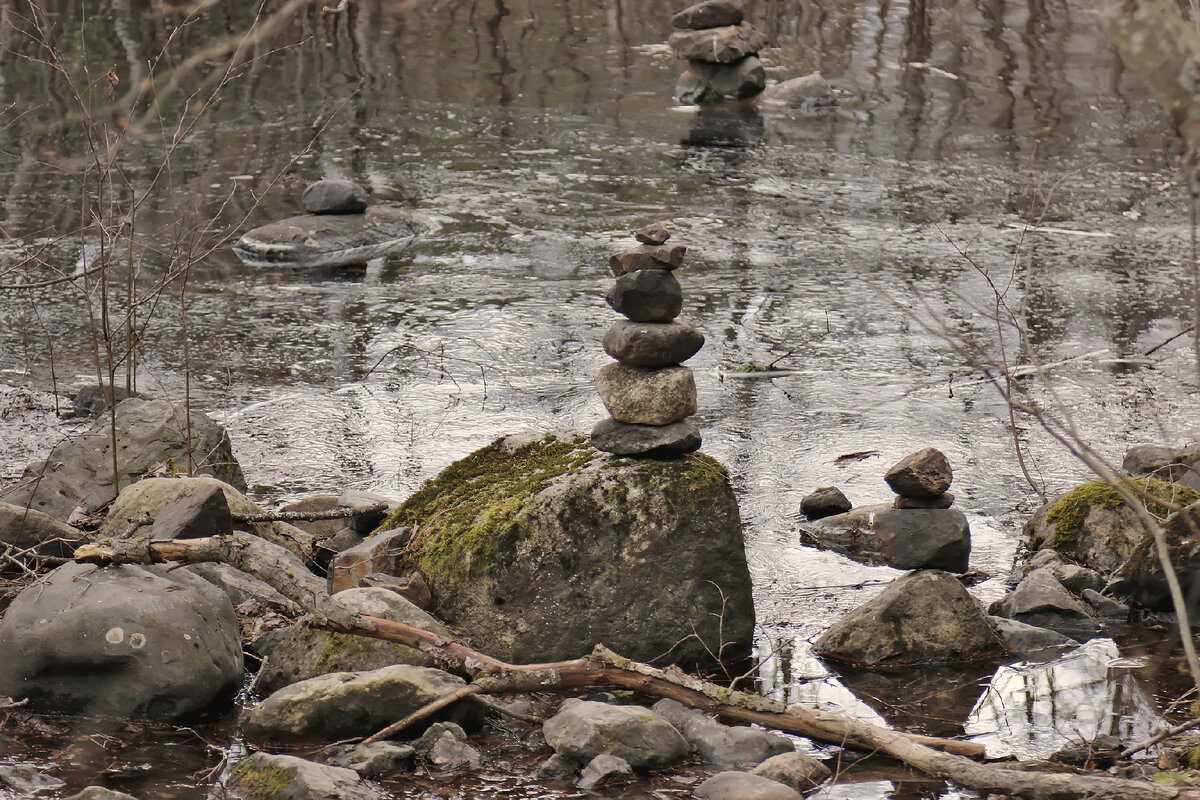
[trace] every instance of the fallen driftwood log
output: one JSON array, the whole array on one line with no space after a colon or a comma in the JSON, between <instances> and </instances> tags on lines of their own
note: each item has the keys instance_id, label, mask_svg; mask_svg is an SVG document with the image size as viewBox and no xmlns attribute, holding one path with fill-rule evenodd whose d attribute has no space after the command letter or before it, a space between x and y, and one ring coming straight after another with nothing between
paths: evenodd
<instances>
[{"instance_id":1,"label":"fallen driftwood log","mask_svg":"<svg viewBox=\"0 0 1200 800\"><path fill-rule=\"evenodd\" d=\"M1092 800L1200 800L1200 789L1160 786L1149 782L1092 775L1035 772L973 761L984 754L979 744L910 734L798 704L787 705L759 696L731 690L672 669L663 670L625 659L599 645L591 655L567 661L527 665L507 664L462 644L404 624L353 613L325 592L324 581L288 562L280 546L235 534L200 539L155 541L144 537L101 541L79 547L75 560L90 563L224 562L265 581L306 609L317 621L333 629L402 643L430 654L448 668L469 675L473 683L370 738L378 739L433 711L439 705L467 695L514 691L549 691L604 685L636 690L650 696L668 697L731 721L752 722L783 731L892 757L925 773L969 789L1037 800L1088 798Z\"/></svg>"}]
</instances>

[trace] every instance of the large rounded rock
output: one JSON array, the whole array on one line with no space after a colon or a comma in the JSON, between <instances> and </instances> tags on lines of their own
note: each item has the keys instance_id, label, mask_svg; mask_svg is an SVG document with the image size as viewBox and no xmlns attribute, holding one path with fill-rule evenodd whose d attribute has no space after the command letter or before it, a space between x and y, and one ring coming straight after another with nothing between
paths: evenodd
<instances>
[{"instance_id":1,"label":"large rounded rock","mask_svg":"<svg viewBox=\"0 0 1200 800\"><path fill-rule=\"evenodd\" d=\"M378 800L382 796L361 778L357 772L347 768L317 763L293 756L257 752L238 762L229 775L228 788L235 796L255 800Z\"/></svg>"},{"instance_id":2,"label":"large rounded rock","mask_svg":"<svg viewBox=\"0 0 1200 800\"><path fill-rule=\"evenodd\" d=\"M0 694L30 698L36 708L79 713L174 719L204 708L223 695L231 695L242 680L243 669L240 630L227 596L198 577L179 571L158 575L136 566L98 566L73 563L60 567L16 597L0 624Z\"/></svg>"},{"instance_id":3,"label":"large rounded rock","mask_svg":"<svg viewBox=\"0 0 1200 800\"><path fill-rule=\"evenodd\" d=\"M724 468L706 455L690 455L670 460L628 459L601 455L581 437L568 441L549 436L538 440L515 437L500 440L452 465L406 502L384 525L411 527L415 532L405 566L423 572L433 593L432 614L465 632L478 649L510 662L527 663L579 657L601 642L628 657L644 660L660 658L689 665L708 662L723 645L727 658L745 656L751 648L754 616L738 508Z\"/></svg>"},{"instance_id":4,"label":"large rounded rock","mask_svg":"<svg viewBox=\"0 0 1200 800\"><path fill-rule=\"evenodd\" d=\"M881 504L856 508L848 512L824 517L801 529L801 540L816 547L840 553L854 560L872 564L885 564L900 569L943 569L959 573L967 571L971 547L969 524L964 514L956 509L898 509Z\"/></svg>"},{"instance_id":5,"label":"large rounded rock","mask_svg":"<svg viewBox=\"0 0 1200 800\"><path fill-rule=\"evenodd\" d=\"M248 712L242 722L242 731L249 739L282 743L326 742L367 736L404 717L436 699L466 685L462 679L437 669L400 664L364 672L340 672L323 675L292 684L272 694ZM437 717L475 726L482 721L482 708L472 697L459 701L438 713Z\"/></svg>"},{"instance_id":6,"label":"large rounded rock","mask_svg":"<svg viewBox=\"0 0 1200 800\"><path fill-rule=\"evenodd\" d=\"M1141 605L1156 609L1169 610L1173 607L1168 586L1153 537L1146 531L1127 559L1112 576L1105 594L1126 597ZM1195 597L1200 585L1200 539L1192 533L1200 526L1200 502L1168 516L1162 524L1168 555L1185 597Z\"/></svg>"},{"instance_id":7,"label":"large rounded rock","mask_svg":"<svg viewBox=\"0 0 1200 800\"><path fill-rule=\"evenodd\" d=\"M324 214L357 214L366 210L368 202L367 192L362 186L352 181L341 179L328 179L315 182L307 187L302 194L301 200L304 211L309 214L319 215Z\"/></svg>"},{"instance_id":8,"label":"large rounded rock","mask_svg":"<svg viewBox=\"0 0 1200 800\"><path fill-rule=\"evenodd\" d=\"M434 666L434 660L425 653L398 643L349 634L341 634L303 619L288 630L271 650L268 660L260 672L258 684L263 692L273 692L287 685L328 673L367 671L395 664L409 664L419 666ZM335 599L357 613L403 623L447 637L452 635L442 624L395 592L381 588L355 588L339 592Z\"/></svg>"},{"instance_id":9,"label":"large rounded rock","mask_svg":"<svg viewBox=\"0 0 1200 800\"><path fill-rule=\"evenodd\" d=\"M952 482L952 470L944 454L936 448L925 448L905 457L891 467L885 474L885 480L895 493L904 497L919 498L936 498L946 492Z\"/></svg>"},{"instance_id":10,"label":"large rounded rock","mask_svg":"<svg viewBox=\"0 0 1200 800\"><path fill-rule=\"evenodd\" d=\"M704 0L704 1L688 7L672 16L671 21L672 26L677 29L696 30L726 26L735 26L743 22L744 14L740 0Z\"/></svg>"},{"instance_id":11,"label":"large rounded rock","mask_svg":"<svg viewBox=\"0 0 1200 800\"><path fill-rule=\"evenodd\" d=\"M1052 549L1071 561L1106 574L1118 569L1132 554L1147 534L1138 515L1126 505L1113 487L1102 481L1094 481L1076 487L1050 501L1037 510L1024 528L1031 550ZM1200 494L1178 484L1152 479L1137 479L1129 481L1137 491L1144 491L1182 506L1197 502ZM1151 503L1150 511L1162 518L1167 512L1166 507Z\"/></svg>"},{"instance_id":12,"label":"large rounded rock","mask_svg":"<svg viewBox=\"0 0 1200 800\"><path fill-rule=\"evenodd\" d=\"M891 583L880 595L855 609L836 622L814 645L816 652L824 657L869 666L958 661L1001 654L1005 648L979 606L957 579L947 573L935 570L923 570L905 575Z\"/></svg>"},{"instance_id":13,"label":"large rounded rock","mask_svg":"<svg viewBox=\"0 0 1200 800\"><path fill-rule=\"evenodd\" d=\"M83 532L40 512L0 501L0 545L9 545L18 550L26 550L35 552L42 556L70 558L75 547L87 539ZM0 563L0 573L9 568L9 563Z\"/></svg>"},{"instance_id":14,"label":"large rounded rock","mask_svg":"<svg viewBox=\"0 0 1200 800\"><path fill-rule=\"evenodd\" d=\"M767 777L749 772L730 771L715 774L697 786L693 795L697 800L802 800L803 795L789 786Z\"/></svg>"},{"instance_id":15,"label":"large rounded rock","mask_svg":"<svg viewBox=\"0 0 1200 800\"><path fill-rule=\"evenodd\" d=\"M173 464L185 471L189 469L189 457L198 473L210 475L243 490L247 487L242 472L232 453L229 439L223 427L196 409L191 412L189 437L185 409L167 401L133 397L123 401L103 416L83 435L57 445L45 461L29 464L17 484L0 494L5 502L43 512L60 521L66 521L78 506L92 513L113 500L118 493L114 483L112 417L116 415L117 476L121 487L134 483L161 464Z\"/></svg>"},{"instance_id":16,"label":"large rounded rock","mask_svg":"<svg viewBox=\"0 0 1200 800\"><path fill-rule=\"evenodd\" d=\"M621 363L634 367L659 368L680 364L695 355L703 345L705 340L702 333L690 325L676 321L665 323L619 321L612 325L605 334L603 344L606 353Z\"/></svg>"},{"instance_id":17,"label":"large rounded rock","mask_svg":"<svg viewBox=\"0 0 1200 800\"><path fill-rule=\"evenodd\" d=\"M270 223L245 233L234 246L233 251L244 263L257 266L282 265L309 267L334 266L365 262L399 248L430 227L430 221L406 209L379 206L367 208L362 214L306 214Z\"/></svg>"},{"instance_id":18,"label":"large rounded rock","mask_svg":"<svg viewBox=\"0 0 1200 800\"><path fill-rule=\"evenodd\" d=\"M620 275L606 294L606 301L614 310L635 322L668 322L677 317L682 308L682 288L677 278L669 271L661 269L642 269Z\"/></svg>"},{"instance_id":19,"label":"large rounded rock","mask_svg":"<svg viewBox=\"0 0 1200 800\"><path fill-rule=\"evenodd\" d=\"M1062 632L1094 632L1100 628L1083 603L1074 597L1054 576L1050 568L1044 567L1034 571L1024 578L1012 592L994 603L990 609L992 614L1016 620L1027 624Z\"/></svg>"},{"instance_id":20,"label":"large rounded rock","mask_svg":"<svg viewBox=\"0 0 1200 800\"><path fill-rule=\"evenodd\" d=\"M648 709L638 706L622 706L569 698L558 713L543 724L543 733L547 744L559 754L579 763L586 763L604 752L624 759L634 768L657 766L681 759L689 753L689 744L673 725Z\"/></svg>"},{"instance_id":21,"label":"large rounded rock","mask_svg":"<svg viewBox=\"0 0 1200 800\"><path fill-rule=\"evenodd\" d=\"M767 45L767 39L765 35L751 26L748 22L744 21L737 25L724 26L697 30L678 30L670 35L668 43L678 58L719 63L729 63L757 53Z\"/></svg>"},{"instance_id":22,"label":"large rounded rock","mask_svg":"<svg viewBox=\"0 0 1200 800\"><path fill-rule=\"evenodd\" d=\"M696 390L693 374L689 368L680 366L653 370L627 366L619 363L609 363L598 371L596 382L597 391L612 417L619 422L634 424L665 426L695 414L697 409Z\"/></svg>"}]
</instances>

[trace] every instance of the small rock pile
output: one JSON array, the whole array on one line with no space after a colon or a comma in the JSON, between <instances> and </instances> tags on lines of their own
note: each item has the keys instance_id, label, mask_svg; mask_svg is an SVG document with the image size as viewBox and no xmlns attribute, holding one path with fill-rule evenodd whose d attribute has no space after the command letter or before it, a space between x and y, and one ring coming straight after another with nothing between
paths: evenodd
<instances>
[{"instance_id":1,"label":"small rock pile","mask_svg":"<svg viewBox=\"0 0 1200 800\"><path fill-rule=\"evenodd\" d=\"M954 496L947 491L954 475L944 454L936 448L926 448L906 456L891 467L885 475L885 480L897 496L892 506L897 509L948 509L954 502Z\"/></svg>"},{"instance_id":2,"label":"small rock pile","mask_svg":"<svg viewBox=\"0 0 1200 800\"><path fill-rule=\"evenodd\" d=\"M768 44L766 36L745 21L741 0L706 0L673 15L671 22L676 31L669 38L669 44L677 57L688 61L688 69L681 74L675 87L675 98L678 103L697 104L748 99L762 92L765 86L765 72L757 53Z\"/></svg>"},{"instance_id":3,"label":"small rock pile","mask_svg":"<svg viewBox=\"0 0 1200 800\"><path fill-rule=\"evenodd\" d=\"M704 345L704 334L688 324L676 321L682 307L682 288L672 271L681 265L687 247L664 244L671 236L662 225L651 225L634 232L639 246L610 258L610 268L617 279L605 297L610 306L629 320L615 323L606 333L603 342L606 352L618 362L601 367L596 380L596 388L611 417L598 423L591 433L593 445L598 449L619 455L659 454L668 455L691 452L700 448L701 438L698 428L686 419L697 411L696 390L691 369L679 365L694 355Z\"/></svg>"}]
</instances>

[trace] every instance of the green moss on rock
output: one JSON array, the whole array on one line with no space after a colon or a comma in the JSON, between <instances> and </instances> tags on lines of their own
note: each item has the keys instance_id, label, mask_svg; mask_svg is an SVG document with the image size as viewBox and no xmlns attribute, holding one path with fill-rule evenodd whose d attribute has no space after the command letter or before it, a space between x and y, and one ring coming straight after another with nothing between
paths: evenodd
<instances>
[{"instance_id":1,"label":"green moss on rock","mask_svg":"<svg viewBox=\"0 0 1200 800\"><path fill-rule=\"evenodd\" d=\"M295 778L297 773L295 769L281 767L274 764L268 764L244 759L232 770L232 779L242 793L253 798L274 798L283 797L286 791Z\"/></svg>"},{"instance_id":2,"label":"green moss on rock","mask_svg":"<svg viewBox=\"0 0 1200 800\"><path fill-rule=\"evenodd\" d=\"M1045 520L1054 527L1047 541L1034 541L1035 547L1048 546L1061 554L1079 556L1087 547L1085 525L1088 515L1093 508L1115 509L1125 504L1115 487L1104 481L1093 481L1079 486L1060 497L1047 512ZM1178 505L1188 505L1200 498L1200 494L1185 486L1156 479L1132 479L1127 482L1135 493L1145 493ZM1165 517L1170 510L1161 504L1150 502L1146 508L1157 517Z\"/></svg>"}]
</instances>

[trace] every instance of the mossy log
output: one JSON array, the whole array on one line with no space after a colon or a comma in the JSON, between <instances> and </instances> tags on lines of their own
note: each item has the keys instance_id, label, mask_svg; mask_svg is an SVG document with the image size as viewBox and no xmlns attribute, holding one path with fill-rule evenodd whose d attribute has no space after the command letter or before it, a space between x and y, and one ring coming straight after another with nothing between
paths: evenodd
<instances>
[{"instance_id":1,"label":"mossy log","mask_svg":"<svg viewBox=\"0 0 1200 800\"><path fill-rule=\"evenodd\" d=\"M797 704L786 705L769 699L725 688L673 670L661 670L623 658L598 645L591 655L560 662L523 665L508 664L449 639L403 624L353 613L325 592L321 579L289 563L278 546L236 534L202 539L157 541L146 538L101 541L78 548L77 561L102 564L222 561L267 581L335 630L399 642L431 654L448 669L464 672L480 685L479 692L567 690L584 686L613 685L658 697L668 697L734 722L750 722L828 742L887 755L923 772L973 790L1041 800L1076 798L1119 800L1200 800L1200 790L1160 786L1148 782L1087 775L1035 773L972 761L984 755L982 745L891 730L858 719Z\"/></svg>"}]
</instances>

